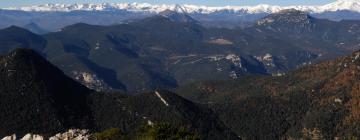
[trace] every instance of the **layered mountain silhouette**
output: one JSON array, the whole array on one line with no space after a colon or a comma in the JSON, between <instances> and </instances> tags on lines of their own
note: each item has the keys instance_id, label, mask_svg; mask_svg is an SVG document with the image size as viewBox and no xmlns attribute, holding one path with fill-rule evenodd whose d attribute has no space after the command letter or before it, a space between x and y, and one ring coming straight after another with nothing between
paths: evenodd
<instances>
[{"instance_id":1,"label":"layered mountain silhouette","mask_svg":"<svg viewBox=\"0 0 360 140\"><path fill-rule=\"evenodd\" d=\"M38 25L37 24L32 22L32 23L27 24L23 26L22 27L34 33L38 34L42 35L40 34L45 34L49 32L49 31L46 30L42 28Z\"/></svg>"},{"instance_id":2,"label":"layered mountain silhouette","mask_svg":"<svg viewBox=\"0 0 360 140\"><path fill-rule=\"evenodd\" d=\"M167 91L157 91L152 93L140 94L136 96L127 96L119 93L115 94L107 93L97 93L76 82L64 75L64 73L54 66L33 50L25 49L17 49L6 55L0 57L0 109L2 113L0 115L0 137L13 134L22 135L29 133L41 134L46 136L50 136L68 129L73 128L89 129L93 132L111 128L120 128L123 132L134 133L144 125L156 123L169 123L175 126L183 127L200 135L202 139L217 139L221 138L236 139L236 135L222 123L212 111L197 104L193 103Z\"/></svg>"},{"instance_id":3,"label":"layered mountain silhouette","mask_svg":"<svg viewBox=\"0 0 360 140\"><path fill-rule=\"evenodd\" d=\"M125 91L132 93L139 93L153 90L158 88L169 89L201 81L222 80L236 79L248 75L256 74L265 75L280 75L285 72L292 70L314 63L346 55L359 48L358 38L359 30L358 21L342 21L336 22L328 20L315 18L303 12L294 10L285 10L267 16L259 20L255 25L242 29L205 28L188 15L171 11L165 11L162 16L157 15L125 24L106 26L99 26L80 23L65 27L60 31L46 34L40 36L14 26L1 31L0 43L6 44L2 52L4 53L18 47L31 48L44 55L51 62L60 68L67 75L90 88L100 91L106 91L110 90Z\"/></svg>"},{"instance_id":4,"label":"layered mountain silhouette","mask_svg":"<svg viewBox=\"0 0 360 140\"><path fill-rule=\"evenodd\" d=\"M39 52L40 52L44 49L46 44L46 40L42 37L33 33L28 31L28 30L15 26L11 26L11 27L1 30L0 31L0 41L3 47L2 46L0 50L2 54L8 53L8 52L13 50L13 49L21 47L22 48L27 48L35 50Z\"/></svg>"}]
</instances>

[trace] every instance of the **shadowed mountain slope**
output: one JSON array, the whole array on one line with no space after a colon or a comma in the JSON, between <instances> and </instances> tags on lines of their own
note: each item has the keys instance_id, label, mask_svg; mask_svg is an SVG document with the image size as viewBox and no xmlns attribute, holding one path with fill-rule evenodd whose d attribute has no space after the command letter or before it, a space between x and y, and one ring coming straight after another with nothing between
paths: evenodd
<instances>
[{"instance_id":1,"label":"shadowed mountain slope","mask_svg":"<svg viewBox=\"0 0 360 140\"><path fill-rule=\"evenodd\" d=\"M16 50L0 58L0 67L1 71L0 78L0 100L1 98L0 107L1 112L0 117L1 122L0 129L0 135L2 136L14 133L24 134L30 132L30 131L38 133L53 133L62 131L70 127L76 127L80 128L93 127L91 115L90 108L86 102L86 95L91 92L87 88L67 77L58 69L52 65L35 52L35 51L23 49L16 49Z\"/></svg>"},{"instance_id":2,"label":"shadowed mountain slope","mask_svg":"<svg viewBox=\"0 0 360 140\"><path fill-rule=\"evenodd\" d=\"M234 133L223 124L211 110L189 101L172 93L164 91L159 91L131 96L123 95L119 93L97 93L76 82L66 76L57 68L51 64L34 51L26 49L17 49L7 55L0 56L0 110L2 113L0 115L0 137L13 134L21 136L28 133L43 134L41 135L50 136L55 134L72 128L89 129L94 132L111 128L119 128L124 132L133 134L141 127L145 125L150 125L154 123L168 123L176 127L183 127L192 132L199 134L202 139L217 139L222 138L237 139Z\"/></svg>"}]
</instances>

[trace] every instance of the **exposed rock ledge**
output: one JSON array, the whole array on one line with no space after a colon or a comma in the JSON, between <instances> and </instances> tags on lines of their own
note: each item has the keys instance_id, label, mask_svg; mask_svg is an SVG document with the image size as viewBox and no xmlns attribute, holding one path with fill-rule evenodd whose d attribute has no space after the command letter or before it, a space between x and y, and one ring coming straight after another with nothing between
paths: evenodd
<instances>
[{"instance_id":1,"label":"exposed rock ledge","mask_svg":"<svg viewBox=\"0 0 360 140\"><path fill-rule=\"evenodd\" d=\"M50 137L49 140L88 140L90 136L90 135L88 132L88 130L72 129L71 129L64 133L59 133L54 136ZM45 140L45 138L43 136L35 134L27 133L29 134L27 134L21 138L22 139L17 138L16 134L10 135L12 136L7 136L1 139L2 140Z\"/></svg>"}]
</instances>

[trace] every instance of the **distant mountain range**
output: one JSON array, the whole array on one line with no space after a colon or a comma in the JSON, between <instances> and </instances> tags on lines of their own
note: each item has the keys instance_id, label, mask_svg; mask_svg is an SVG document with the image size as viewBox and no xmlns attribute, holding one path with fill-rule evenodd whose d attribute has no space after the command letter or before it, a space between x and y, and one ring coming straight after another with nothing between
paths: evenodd
<instances>
[{"instance_id":1,"label":"distant mountain range","mask_svg":"<svg viewBox=\"0 0 360 140\"><path fill-rule=\"evenodd\" d=\"M114 11L121 10L135 12L142 12L159 13L168 10L175 11L175 12L191 14L193 13L204 14L209 14L229 12L230 13L246 13L250 14L259 13L275 13L287 9L294 9L312 13L332 12L344 10L352 11L356 12L360 12L360 0L338 0L334 2L329 4L318 6L275 6L263 4L255 6L235 6L213 7L193 5L181 5L177 4L173 5L153 5L145 3L114 3L92 4L48 4L31 6L6 8L4 9L10 10L33 11L38 11L42 12L51 11L65 12L74 11Z\"/></svg>"},{"instance_id":2,"label":"distant mountain range","mask_svg":"<svg viewBox=\"0 0 360 140\"><path fill-rule=\"evenodd\" d=\"M13 25L24 27L29 24L36 23L42 30L51 31L57 31L66 26L77 23L85 23L95 25L110 25L123 23L127 23L130 21L137 20L152 16L157 15L165 11L172 11L186 14L198 21L203 25L207 27L234 28L240 28L250 26L256 21L270 14L278 12L287 9L293 9L306 12L315 17L337 21L344 20L360 20L360 0L338 0L329 4L318 6L274 6L268 5L246 6L236 6L214 7L191 5L154 5L143 3L126 3L80 4L48 4L24 7L4 8L0 10L0 28L4 28Z\"/></svg>"},{"instance_id":3,"label":"distant mountain range","mask_svg":"<svg viewBox=\"0 0 360 140\"><path fill-rule=\"evenodd\" d=\"M276 76L295 69L314 63L346 55L360 48L359 39L360 30L359 21L351 20L346 20L338 22L324 19L318 19L304 12L295 10L284 10L277 13L271 14L255 22L252 26L241 29L207 28L187 14L170 11L165 11L157 15L123 24L108 26L102 26L80 23L65 27L61 31L38 35L21 28L13 26L0 31L0 43L5 46L0 49L0 53L6 53L18 47L34 49L62 70L69 76L88 87L99 91L116 90L126 91L132 93L149 91L160 88L165 89L171 89L195 82L213 80L222 80L237 79L251 74L270 75Z\"/></svg>"}]
</instances>

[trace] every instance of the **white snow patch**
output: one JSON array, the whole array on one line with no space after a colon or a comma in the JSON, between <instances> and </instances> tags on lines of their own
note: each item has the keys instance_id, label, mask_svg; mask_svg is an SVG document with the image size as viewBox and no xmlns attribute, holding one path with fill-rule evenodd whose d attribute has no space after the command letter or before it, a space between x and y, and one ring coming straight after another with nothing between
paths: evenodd
<instances>
[{"instance_id":1,"label":"white snow patch","mask_svg":"<svg viewBox=\"0 0 360 140\"><path fill-rule=\"evenodd\" d=\"M158 91L155 91L156 96L167 106L169 106L169 105L165 99L163 98L162 97Z\"/></svg>"}]
</instances>

